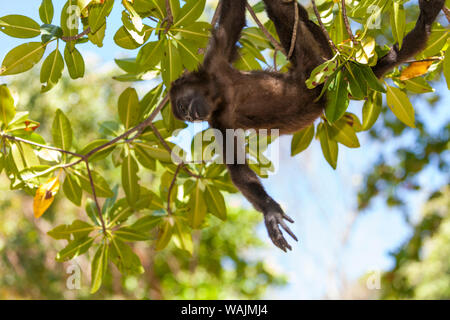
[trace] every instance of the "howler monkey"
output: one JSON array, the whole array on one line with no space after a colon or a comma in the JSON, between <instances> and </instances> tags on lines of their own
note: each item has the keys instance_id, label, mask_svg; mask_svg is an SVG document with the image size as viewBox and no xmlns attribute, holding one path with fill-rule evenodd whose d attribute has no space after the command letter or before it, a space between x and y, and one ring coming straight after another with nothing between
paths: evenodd
<instances>
[{"instance_id":1,"label":"howler monkey","mask_svg":"<svg viewBox=\"0 0 450 320\"><path fill-rule=\"evenodd\" d=\"M228 149L231 144L227 143L225 129L279 129L281 134L293 133L306 127L322 114L326 104L325 95L317 100L322 90L321 86L311 90L306 87L305 82L314 68L331 58L333 54L327 40L320 27L310 20L304 7L297 3L299 20L293 53L290 58L291 67L288 73L265 71L242 72L233 68L231 64L237 57L237 43L245 23L245 14L246 0L223 0L218 25L214 27L204 61L195 72L187 72L173 83L170 92L172 111L177 119L189 121L208 121L211 127L222 131L224 139L224 153L236 152ZM257 210L263 213L268 233L274 244L284 251L291 248L282 233L280 227L286 231L293 239L298 240L283 220L294 222L283 211L278 203L267 194L255 173L245 164L232 163L227 165L232 181ZM375 75L380 78L388 71L424 49L432 25L443 5L445 0L419 0L420 14L414 29L405 37L401 50L396 44L373 68ZM292 1L280 0L264 0L268 16L274 23L282 45L287 53L291 47L292 36L296 16Z\"/></svg>"}]
</instances>

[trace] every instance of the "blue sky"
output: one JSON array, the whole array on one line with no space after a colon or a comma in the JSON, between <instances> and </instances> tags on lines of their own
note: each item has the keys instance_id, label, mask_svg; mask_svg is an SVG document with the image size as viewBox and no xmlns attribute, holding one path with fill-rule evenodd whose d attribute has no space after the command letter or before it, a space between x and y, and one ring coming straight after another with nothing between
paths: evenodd
<instances>
[{"instance_id":1,"label":"blue sky","mask_svg":"<svg viewBox=\"0 0 450 320\"><path fill-rule=\"evenodd\" d=\"M295 223L292 228L300 240L294 247L293 253L285 254L267 242L268 246L261 254L273 267L283 271L289 276L289 286L280 290L274 290L268 293L267 298L280 299L316 299L324 297L336 297L343 284L343 279L353 281L373 270L384 270L393 264L389 252L397 247L410 236L411 231L398 211L388 208L381 199L375 200L371 208L358 215L348 235L348 241L344 247L340 246L343 237L356 214L356 191L364 173L369 169L380 153L388 154L393 145L388 143L382 145L368 141L367 133L359 134L361 148L355 149L340 147L337 171L331 169L322 156L319 143L315 141L307 151L293 158L290 157L290 137L281 137L280 166L275 175L263 181L268 191L283 207L288 215L294 217ZM114 58L134 56L136 52L126 51L116 46L112 40L120 22L121 6L116 5L111 15L103 48L100 49L90 44L81 46L82 54L97 54L103 63L111 63ZM449 106L450 95L445 84L441 82L436 89L443 95L440 107L431 110L427 106L413 102L417 112L433 130L450 119L450 110L442 106ZM38 11L40 0L22 0L20 1L2 1L0 16L11 14L21 14L29 16L39 22ZM411 218L418 219L421 207L427 192L420 192L408 197ZM426 189L430 190L444 183L444 179L431 170L427 170L419 177L425 184ZM25 41L18 39L13 39L0 32L0 60L12 48ZM249 205L242 197L233 197L229 203ZM352 112L360 115L362 106L356 103L351 106ZM264 239L268 239L262 224L257 232ZM64 1L53 1L60 11ZM411 142L406 138L402 143ZM58 15L54 21L59 21Z\"/></svg>"}]
</instances>

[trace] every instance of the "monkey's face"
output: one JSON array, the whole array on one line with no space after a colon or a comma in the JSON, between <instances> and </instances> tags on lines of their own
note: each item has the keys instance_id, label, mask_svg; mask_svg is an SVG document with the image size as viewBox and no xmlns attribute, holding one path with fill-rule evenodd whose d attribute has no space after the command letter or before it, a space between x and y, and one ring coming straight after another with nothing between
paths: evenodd
<instances>
[{"instance_id":1,"label":"monkey's face","mask_svg":"<svg viewBox=\"0 0 450 320\"><path fill-rule=\"evenodd\" d=\"M175 117L180 120L193 122L196 121L203 121L207 120L210 114L211 108L207 100L208 93L207 82L198 75L194 73L188 73L173 82L170 92L170 98L172 107L172 111Z\"/></svg>"}]
</instances>

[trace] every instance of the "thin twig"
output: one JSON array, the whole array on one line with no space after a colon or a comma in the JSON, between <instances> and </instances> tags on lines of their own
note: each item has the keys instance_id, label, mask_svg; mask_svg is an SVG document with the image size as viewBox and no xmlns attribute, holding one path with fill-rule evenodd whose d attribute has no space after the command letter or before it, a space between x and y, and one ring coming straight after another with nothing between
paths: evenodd
<instances>
[{"instance_id":1,"label":"thin twig","mask_svg":"<svg viewBox=\"0 0 450 320\"><path fill-rule=\"evenodd\" d=\"M38 147L67 154L71 155L76 157L83 158L83 155L69 151L54 147L44 145L30 141L17 137L8 135L6 134L1 134L1 137L5 138L12 141L20 142Z\"/></svg>"},{"instance_id":2,"label":"thin twig","mask_svg":"<svg viewBox=\"0 0 450 320\"><path fill-rule=\"evenodd\" d=\"M311 0L314 11L320 27L323 33L327 39L331 48L336 52L338 52L338 50L336 46L332 40L322 21L321 17L316 5L315 0Z\"/></svg>"},{"instance_id":3,"label":"thin twig","mask_svg":"<svg viewBox=\"0 0 450 320\"><path fill-rule=\"evenodd\" d=\"M164 147L172 156L176 157L176 159L180 166L181 165L182 165L184 170L192 177L197 178L201 178L201 176L199 175L197 175L191 172L186 165L186 163L176 155L172 153L173 151L172 149L167 143L160 133L158 129L152 124L150 124L150 127L153 131L156 136Z\"/></svg>"},{"instance_id":4,"label":"thin twig","mask_svg":"<svg viewBox=\"0 0 450 320\"><path fill-rule=\"evenodd\" d=\"M167 210L170 215L172 214L171 205L170 207L171 195L172 189L173 189L178 175L180 170L182 166L182 163L178 165L176 170L174 174L174 176L169 187L168 192L168 197Z\"/></svg>"},{"instance_id":5,"label":"thin twig","mask_svg":"<svg viewBox=\"0 0 450 320\"><path fill-rule=\"evenodd\" d=\"M101 222L102 228L104 235L106 235L106 228L101 209L98 198L97 198L95 186L91 171L89 166L89 162L88 159L85 159L85 162L88 175L91 187L93 193L93 197L97 208L98 214L99 217Z\"/></svg>"},{"instance_id":6,"label":"thin twig","mask_svg":"<svg viewBox=\"0 0 450 320\"><path fill-rule=\"evenodd\" d=\"M298 26L299 22L299 9L297 1L293 1L295 9L295 20L294 27L292 35L291 44L289 52L287 57L289 61L292 56L293 52L294 51L297 39Z\"/></svg>"},{"instance_id":7,"label":"thin twig","mask_svg":"<svg viewBox=\"0 0 450 320\"><path fill-rule=\"evenodd\" d=\"M343 17L345 26L350 38L355 46L357 43L356 38L354 37L348 18L346 10L346 5L345 0L341 0L342 12Z\"/></svg>"},{"instance_id":8,"label":"thin twig","mask_svg":"<svg viewBox=\"0 0 450 320\"><path fill-rule=\"evenodd\" d=\"M251 6L247 3L246 2L246 7L255 22L268 39L276 49L284 53L287 57L287 53L278 41L274 38L257 17Z\"/></svg>"},{"instance_id":9,"label":"thin twig","mask_svg":"<svg viewBox=\"0 0 450 320\"><path fill-rule=\"evenodd\" d=\"M131 134L135 132L139 132L140 130L144 129L150 125L154 119L162 109L166 105L169 100L169 96L167 94L160 103L150 115L149 117L135 127L128 130L124 133L112 140L90 151L90 152L83 156L83 158L74 162L68 164L63 167L66 168L71 167L83 161L84 160L88 159L94 154L116 143L121 140L127 138ZM138 138L136 134L131 140Z\"/></svg>"},{"instance_id":10,"label":"thin twig","mask_svg":"<svg viewBox=\"0 0 450 320\"><path fill-rule=\"evenodd\" d=\"M170 28L173 24L174 21L173 16L172 10L170 5L170 1L169 0L165 0L165 3L167 15L166 19L167 18L166 22L167 24L165 29L165 33L167 33Z\"/></svg>"},{"instance_id":11,"label":"thin twig","mask_svg":"<svg viewBox=\"0 0 450 320\"><path fill-rule=\"evenodd\" d=\"M277 59L278 49L275 48L274 50L273 57L273 61L274 71L277 72Z\"/></svg>"},{"instance_id":12,"label":"thin twig","mask_svg":"<svg viewBox=\"0 0 450 320\"><path fill-rule=\"evenodd\" d=\"M410 63L408 64L414 63L427 62L431 62L443 60L443 58L439 57L435 57L437 58L430 58L419 60L409 60L402 62L405 63Z\"/></svg>"},{"instance_id":13,"label":"thin twig","mask_svg":"<svg viewBox=\"0 0 450 320\"><path fill-rule=\"evenodd\" d=\"M87 27L84 31L77 35L70 37L61 37L62 40L66 42L69 42L77 40L81 38L89 33L90 33L91 29L90 27Z\"/></svg>"},{"instance_id":14,"label":"thin twig","mask_svg":"<svg viewBox=\"0 0 450 320\"><path fill-rule=\"evenodd\" d=\"M444 13L449 23L450 23L450 9L448 8L444 5L442 10Z\"/></svg>"}]
</instances>

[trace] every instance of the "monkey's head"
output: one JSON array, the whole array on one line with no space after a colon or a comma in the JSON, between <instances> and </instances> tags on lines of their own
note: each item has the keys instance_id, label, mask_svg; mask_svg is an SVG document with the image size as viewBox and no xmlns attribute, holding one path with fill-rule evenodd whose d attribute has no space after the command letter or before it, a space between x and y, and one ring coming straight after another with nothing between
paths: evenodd
<instances>
[{"instance_id":1,"label":"monkey's head","mask_svg":"<svg viewBox=\"0 0 450 320\"><path fill-rule=\"evenodd\" d=\"M199 71L195 72L187 72L173 82L170 91L170 98L172 107L172 111L175 117L180 120L193 122L196 121L203 121L207 120L212 110L209 91L209 84L208 75L204 72Z\"/></svg>"}]
</instances>

